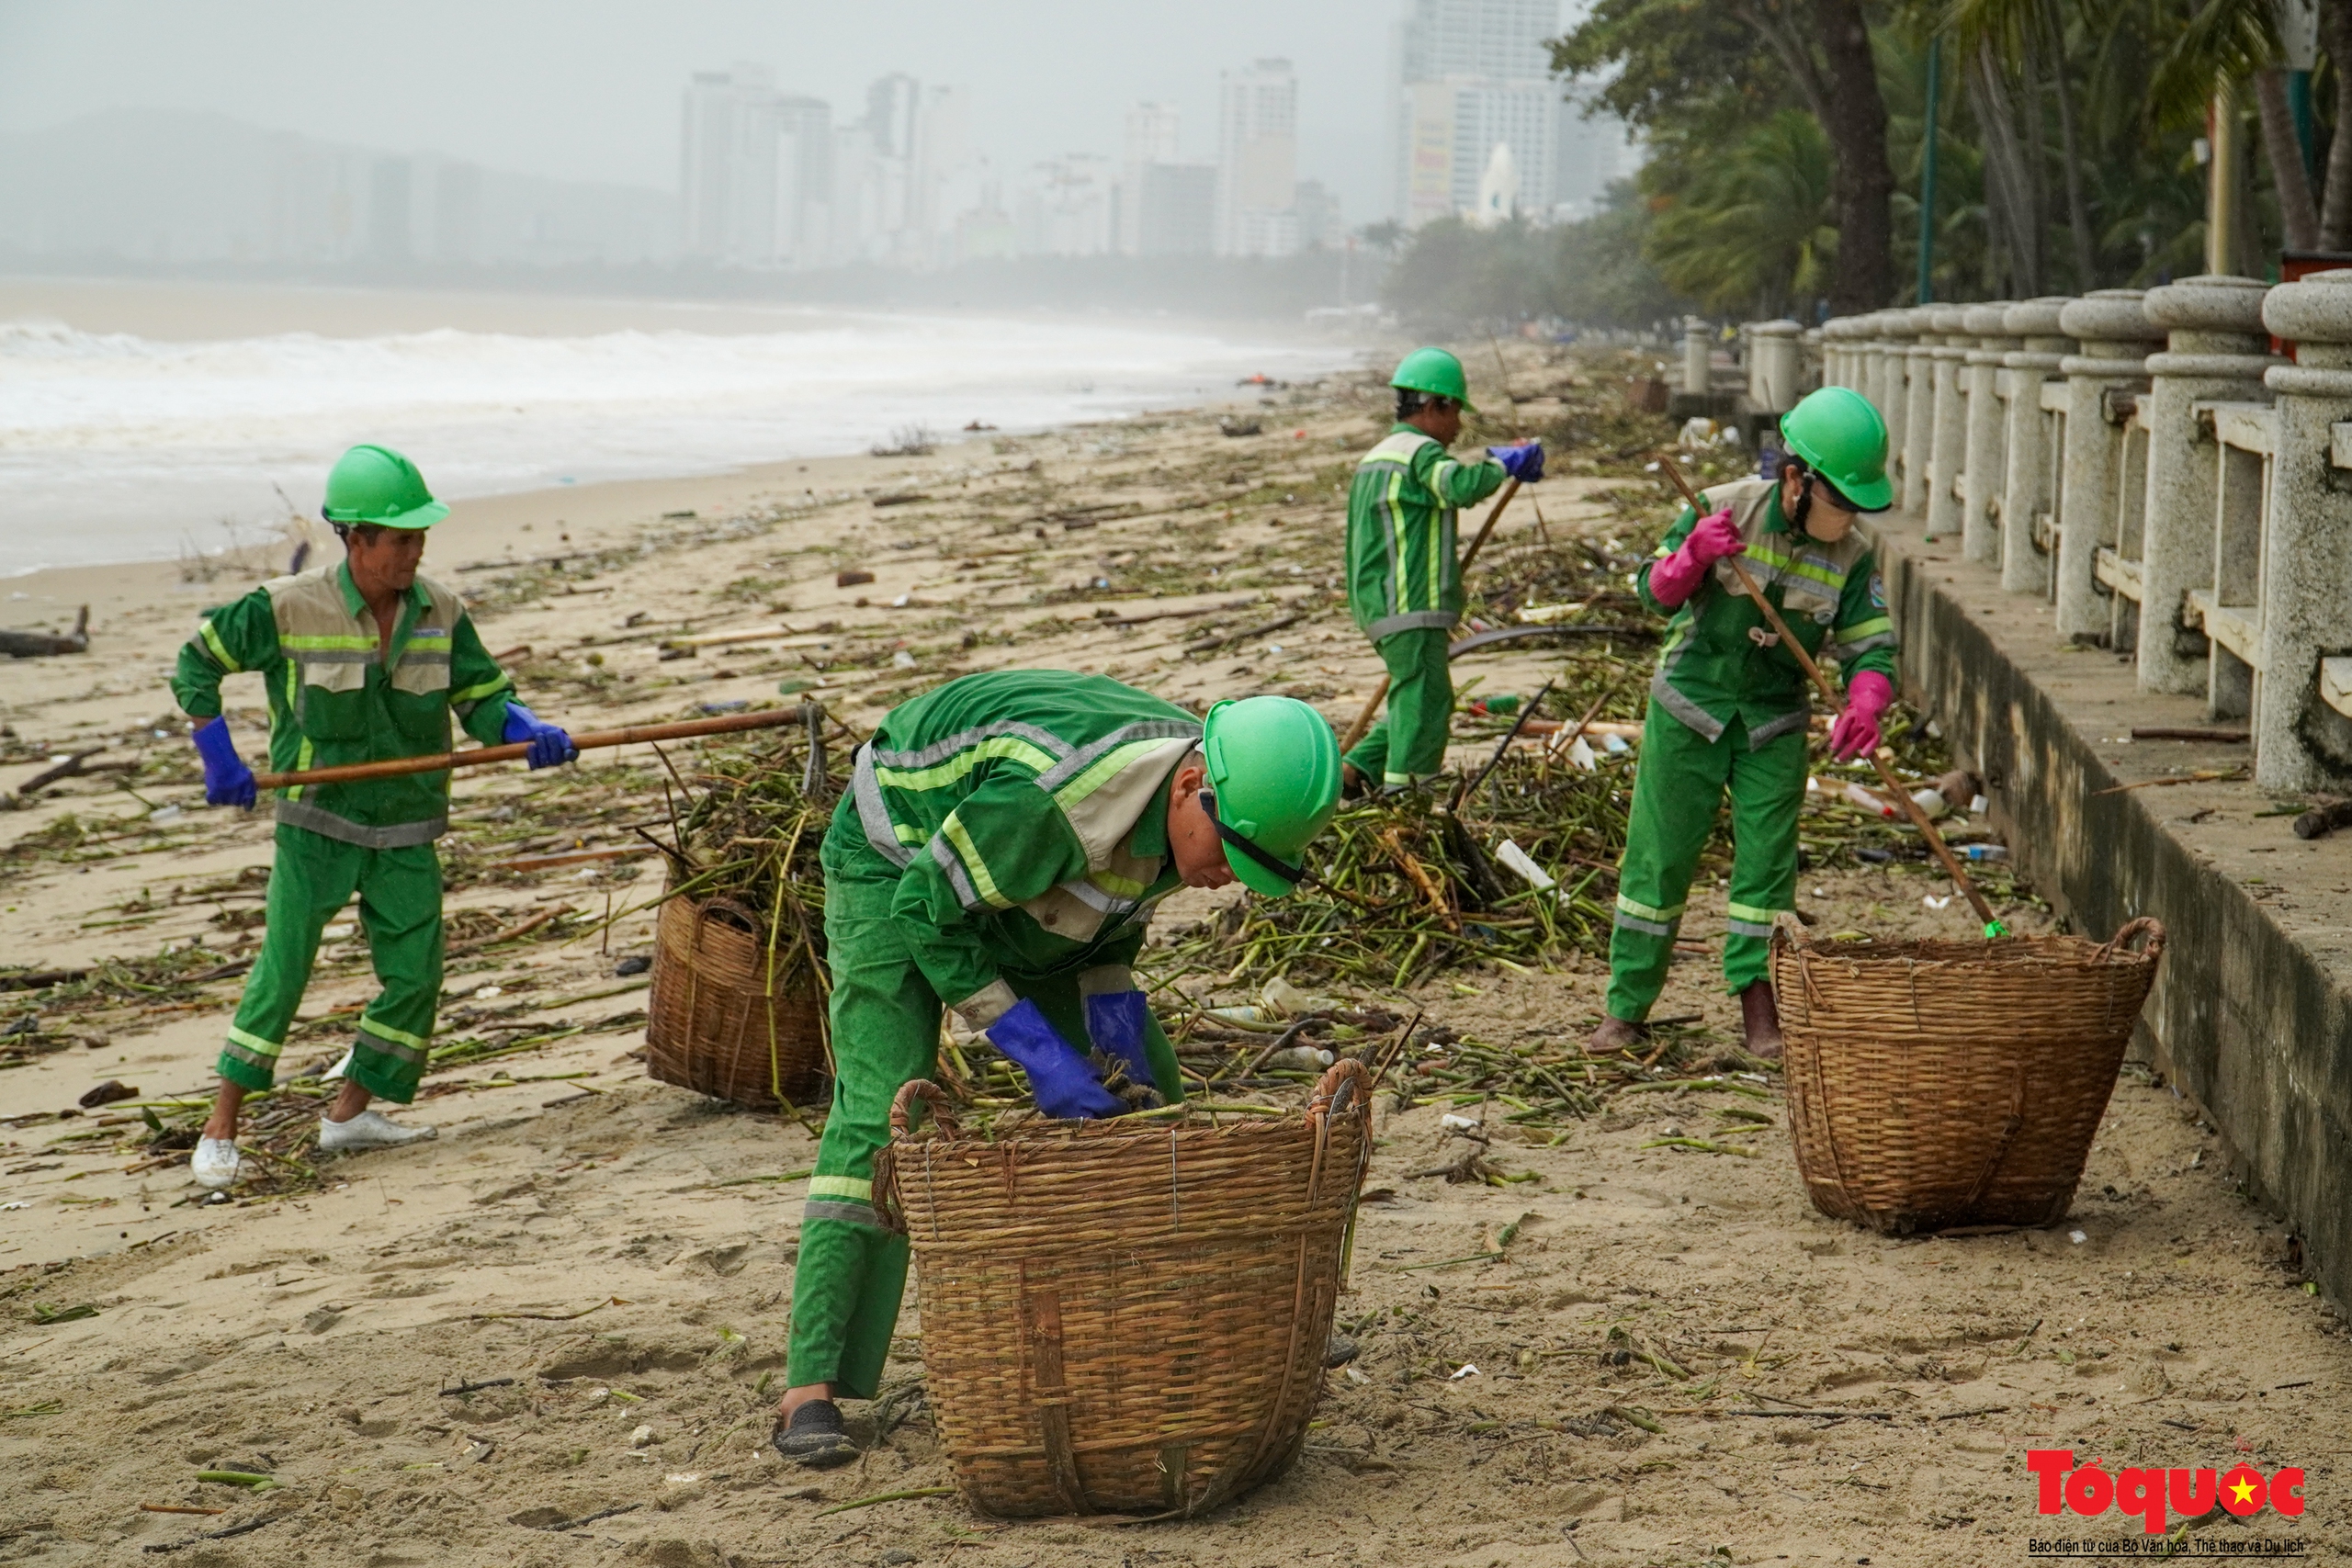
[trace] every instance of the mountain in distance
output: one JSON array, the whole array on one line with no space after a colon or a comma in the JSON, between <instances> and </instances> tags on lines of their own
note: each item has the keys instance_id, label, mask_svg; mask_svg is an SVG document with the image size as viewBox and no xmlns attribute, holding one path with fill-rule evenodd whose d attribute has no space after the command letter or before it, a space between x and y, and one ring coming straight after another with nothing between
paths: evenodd
<instances>
[{"instance_id":1,"label":"mountain in distance","mask_svg":"<svg viewBox=\"0 0 2352 1568\"><path fill-rule=\"evenodd\" d=\"M211 111L117 108L35 131L0 134L0 260L17 266L80 265L417 267L628 265L672 261L677 252L677 199L667 191L527 176L434 153L396 153L254 126Z\"/></svg>"}]
</instances>

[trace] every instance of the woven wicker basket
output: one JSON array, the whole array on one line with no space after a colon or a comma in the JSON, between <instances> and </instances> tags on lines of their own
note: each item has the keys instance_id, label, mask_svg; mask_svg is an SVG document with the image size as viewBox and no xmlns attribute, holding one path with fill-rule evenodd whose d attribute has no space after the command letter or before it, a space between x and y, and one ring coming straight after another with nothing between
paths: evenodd
<instances>
[{"instance_id":1,"label":"woven wicker basket","mask_svg":"<svg viewBox=\"0 0 2352 1568\"><path fill-rule=\"evenodd\" d=\"M1793 1144L1811 1200L1821 1212L1893 1235L1973 1225L2043 1225L2064 1217L2165 944L2162 924L2146 917L2130 922L2104 945L2074 937L1885 943L1812 943L1785 919L1773 936L1772 968L1786 1043L1784 1062Z\"/></svg>"},{"instance_id":2,"label":"woven wicker basket","mask_svg":"<svg viewBox=\"0 0 2352 1568\"><path fill-rule=\"evenodd\" d=\"M664 903L658 921L648 1007L647 1073L657 1079L760 1110L808 1102L826 1067L822 999L808 962L791 963L789 953L778 951L773 976L765 922L742 905L721 897L700 901L673 897Z\"/></svg>"},{"instance_id":3,"label":"woven wicker basket","mask_svg":"<svg viewBox=\"0 0 2352 1568\"><path fill-rule=\"evenodd\" d=\"M908 1231L918 1269L928 1389L962 1496L975 1508L999 1517L1113 1513L1189 1516L1222 1504L1282 1472L1296 1458L1324 1382L1323 1362L1361 1179L1370 1151L1368 1077L1360 1064L1343 1060L1324 1075L1302 1120L1048 1122L998 1142L963 1136L934 1086L918 1080L899 1093L876 1183L892 1219ZM936 1135L909 1135L918 1099L933 1104Z\"/></svg>"}]
</instances>

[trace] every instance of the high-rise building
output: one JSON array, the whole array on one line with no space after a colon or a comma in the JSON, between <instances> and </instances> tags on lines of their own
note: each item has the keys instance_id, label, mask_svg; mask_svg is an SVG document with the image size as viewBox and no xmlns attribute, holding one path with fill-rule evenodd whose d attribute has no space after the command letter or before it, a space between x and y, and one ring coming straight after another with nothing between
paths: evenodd
<instances>
[{"instance_id":1,"label":"high-rise building","mask_svg":"<svg viewBox=\"0 0 2352 1568\"><path fill-rule=\"evenodd\" d=\"M1299 242L1303 248L1336 248L1346 241L1346 231L1337 193L1317 179L1298 182L1294 205L1298 218Z\"/></svg>"},{"instance_id":2,"label":"high-rise building","mask_svg":"<svg viewBox=\"0 0 2352 1568\"><path fill-rule=\"evenodd\" d=\"M775 93L770 73L759 67L741 63L729 72L695 72L684 96L681 150L682 249L689 258L742 265L772 265L775 258L777 175Z\"/></svg>"},{"instance_id":3,"label":"high-rise building","mask_svg":"<svg viewBox=\"0 0 2352 1568\"><path fill-rule=\"evenodd\" d=\"M1216 248L1220 169L1215 163L1178 161L1148 164L1143 168L1140 200L1139 254L1146 255L1206 255Z\"/></svg>"},{"instance_id":4,"label":"high-rise building","mask_svg":"<svg viewBox=\"0 0 2352 1568\"><path fill-rule=\"evenodd\" d=\"M412 231L412 164L407 158L387 157L376 160L370 171L368 229L369 258L380 264L396 265L407 263L413 255Z\"/></svg>"},{"instance_id":5,"label":"high-rise building","mask_svg":"<svg viewBox=\"0 0 2352 1568\"><path fill-rule=\"evenodd\" d=\"M1413 0L1396 39L1395 204L1397 219L1409 228L1446 216L1494 218L1480 191L1501 147L1516 177L1515 212L1537 218L1577 215L1619 171L1614 150L1625 142L1623 124L1610 119L1587 120L1550 73L1549 40L1562 30L1560 0Z\"/></svg>"},{"instance_id":6,"label":"high-rise building","mask_svg":"<svg viewBox=\"0 0 2352 1568\"><path fill-rule=\"evenodd\" d=\"M1245 70L1224 73L1220 80L1219 183L1216 247L1219 254L1243 255L1283 255L1299 249L1299 228L1295 210L1297 126L1297 82L1290 61L1262 58Z\"/></svg>"},{"instance_id":7,"label":"high-rise building","mask_svg":"<svg viewBox=\"0 0 2352 1568\"><path fill-rule=\"evenodd\" d=\"M1175 104L1146 101L1134 107L1126 116L1125 153L1116 197L1117 248L1122 254L1136 254L1142 252L1144 171L1149 164L1173 163L1180 157L1180 115Z\"/></svg>"},{"instance_id":8,"label":"high-rise building","mask_svg":"<svg viewBox=\"0 0 2352 1568\"><path fill-rule=\"evenodd\" d=\"M1027 254L1092 255L1106 254L1114 248L1114 166L1107 158L1085 154L1072 154L1037 165L1018 198L1015 216L1021 252Z\"/></svg>"},{"instance_id":9,"label":"high-rise building","mask_svg":"<svg viewBox=\"0 0 2352 1568\"><path fill-rule=\"evenodd\" d=\"M822 100L799 95L773 98L768 110L775 135L773 259L779 265L801 269L824 265L829 260L834 190L834 150L831 107Z\"/></svg>"}]
</instances>

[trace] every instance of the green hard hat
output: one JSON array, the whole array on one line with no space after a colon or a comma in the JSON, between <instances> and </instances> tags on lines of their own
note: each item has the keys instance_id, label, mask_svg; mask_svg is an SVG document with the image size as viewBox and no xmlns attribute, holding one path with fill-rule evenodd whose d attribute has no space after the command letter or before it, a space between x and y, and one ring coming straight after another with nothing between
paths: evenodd
<instances>
[{"instance_id":1,"label":"green hard hat","mask_svg":"<svg viewBox=\"0 0 2352 1568\"><path fill-rule=\"evenodd\" d=\"M1309 705L1291 697L1266 695L1218 702L1207 712L1204 735L1207 784L1204 800L1224 842L1227 863L1238 878L1254 891L1276 898L1291 893L1302 878L1304 851L1333 817L1340 789L1340 759L1330 724Z\"/></svg>"},{"instance_id":2,"label":"green hard hat","mask_svg":"<svg viewBox=\"0 0 2352 1568\"><path fill-rule=\"evenodd\" d=\"M1781 433L1787 450L1800 457L1863 513L1885 511L1893 502L1893 489L1885 475L1889 440L1885 425L1875 407L1858 392L1844 387L1825 387L1806 396L1781 420Z\"/></svg>"},{"instance_id":3,"label":"green hard hat","mask_svg":"<svg viewBox=\"0 0 2352 1568\"><path fill-rule=\"evenodd\" d=\"M373 525L416 531L426 528L448 515L449 507L433 498L416 467L403 455L379 445L356 445L339 458L328 477L322 513L328 522Z\"/></svg>"},{"instance_id":4,"label":"green hard hat","mask_svg":"<svg viewBox=\"0 0 2352 1568\"><path fill-rule=\"evenodd\" d=\"M1471 412L1476 412L1468 400L1465 373L1459 358L1442 348L1429 346L1411 351L1399 364L1390 384L1395 389L1414 390L1451 398Z\"/></svg>"}]
</instances>

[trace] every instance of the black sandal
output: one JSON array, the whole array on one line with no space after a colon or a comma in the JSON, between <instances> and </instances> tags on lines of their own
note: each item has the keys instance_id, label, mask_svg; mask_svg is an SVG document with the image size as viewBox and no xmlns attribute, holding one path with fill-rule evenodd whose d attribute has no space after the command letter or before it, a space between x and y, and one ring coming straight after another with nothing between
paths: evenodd
<instances>
[{"instance_id":1,"label":"black sandal","mask_svg":"<svg viewBox=\"0 0 2352 1568\"><path fill-rule=\"evenodd\" d=\"M806 1468L827 1469L850 1462L859 1458L859 1450L846 1434L838 1407L830 1400L813 1399L796 1408L787 1425L777 1428L771 1438L780 1454Z\"/></svg>"}]
</instances>

